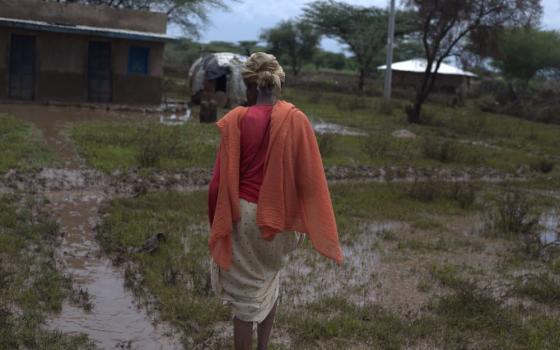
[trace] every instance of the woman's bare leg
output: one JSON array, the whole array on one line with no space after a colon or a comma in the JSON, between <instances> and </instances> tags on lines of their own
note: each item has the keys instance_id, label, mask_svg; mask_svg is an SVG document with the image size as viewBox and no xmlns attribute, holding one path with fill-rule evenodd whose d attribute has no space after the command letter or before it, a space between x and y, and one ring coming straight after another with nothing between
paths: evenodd
<instances>
[{"instance_id":1,"label":"woman's bare leg","mask_svg":"<svg viewBox=\"0 0 560 350\"><path fill-rule=\"evenodd\" d=\"M273 327L274 320L277 307L277 302L272 309L267 317L260 323L259 323L257 327L258 341L257 350L266 350L269 342L271 331Z\"/></svg>"},{"instance_id":2,"label":"woman's bare leg","mask_svg":"<svg viewBox=\"0 0 560 350\"><path fill-rule=\"evenodd\" d=\"M233 323L234 327L234 340L235 350L252 350L252 338L253 322L248 322L242 321L234 317Z\"/></svg>"}]
</instances>

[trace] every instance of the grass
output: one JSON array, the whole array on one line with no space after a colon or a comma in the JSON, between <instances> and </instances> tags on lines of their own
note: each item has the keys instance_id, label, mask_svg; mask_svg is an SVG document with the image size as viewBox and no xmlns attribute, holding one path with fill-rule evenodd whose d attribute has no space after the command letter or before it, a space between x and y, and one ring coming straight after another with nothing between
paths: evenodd
<instances>
[{"instance_id":1,"label":"grass","mask_svg":"<svg viewBox=\"0 0 560 350\"><path fill-rule=\"evenodd\" d=\"M47 149L38 130L28 123L23 122L12 117L0 115L0 149L2 149L2 155L0 158L0 174L4 173L11 169L30 171L55 164L56 159L53 153Z\"/></svg>"},{"instance_id":2,"label":"grass","mask_svg":"<svg viewBox=\"0 0 560 350\"><path fill-rule=\"evenodd\" d=\"M418 199L410 193L410 185L399 183L394 184L374 183L363 184L359 183L341 183L330 186L332 199L342 240L350 239L360 230L359 223L370 220L407 222L413 225L425 225L425 221L431 221L431 224L437 226L438 219L434 217L435 213L449 216L462 215L471 211L463 206L461 201L449 196L438 193L427 201ZM446 185L440 183L434 183L434 190Z\"/></svg>"},{"instance_id":3,"label":"grass","mask_svg":"<svg viewBox=\"0 0 560 350\"><path fill-rule=\"evenodd\" d=\"M78 153L86 162L88 166L107 172L112 172L117 170L144 169L153 168L165 170L178 170L190 167L212 167L219 141L218 131L215 126L191 122L181 126L167 126L154 122L139 123L135 124L128 122L99 122L78 123L71 127L69 133L76 146Z\"/></svg>"},{"instance_id":4,"label":"grass","mask_svg":"<svg viewBox=\"0 0 560 350\"><path fill-rule=\"evenodd\" d=\"M554 349L560 347L560 319L547 317L527 315L523 309L502 305L499 301L474 288L469 288L435 299L429 306L429 311L425 312L419 317L407 318L388 310L377 304L358 306L341 297L325 298L306 305L297 312L282 312L278 322L295 336L296 349L324 348L325 344L330 344L325 348L351 348L351 345L360 345L375 349L404 349L414 345L423 344L425 348L462 349ZM316 346L323 343L322 347Z\"/></svg>"},{"instance_id":5,"label":"grass","mask_svg":"<svg viewBox=\"0 0 560 350\"><path fill-rule=\"evenodd\" d=\"M370 348L381 349L401 349L406 339L406 328L405 323L400 317L389 312L378 305L357 306L340 297L321 299L305 306L303 313L282 313L278 322L288 328L296 338L297 349L304 349L319 341L333 341L332 348L347 348L350 344L355 343L366 345Z\"/></svg>"},{"instance_id":6,"label":"grass","mask_svg":"<svg viewBox=\"0 0 560 350\"><path fill-rule=\"evenodd\" d=\"M45 203L43 199L14 195L1 195L0 200L0 349L93 349L93 345L83 336L68 336L59 332L46 330L43 328L47 314L60 312L63 300L71 293L71 282L57 270L53 255L56 235L58 234L58 226L47 214L44 209Z\"/></svg>"},{"instance_id":7,"label":"grass","mask_svg":"<svg viewBox=\"0 0 560 350\"><path fill-rule=\"evenodd\" d=\"M191 342L200 343L212 335L212 328L217 321L229 321L229 312L211 293L209 283L209 260L207 251L207 232L205 200L207 196L202 191L189 194L165 193L150 194L136 199L117 199L109 203L104 212L108 214L99 230L99 239L105 250L114 256L124 253L123 259L132 261L135 265L128 267L126 275L127 283L142 300L147 301L150 294L157 298L155 305L160 312L162 318L170 322L184 334L183 340L188 349ZM167 238L154 254L142 252L131 253L156 233L163 233Z\"/></svg>"},{"instance_id":8,"label":"grass","mask_svg":"<svg viewBox=\"0 0 560 350\"><path fill-rule=\"evenodd\" d=\"M379 183L355 184L338 183L331 186L332 198L343 242L354 242L363 230L363 223L374 221L395 221L408 223L425 234L414 235L398 231L382 233L371 249L382 250L384 259L406 265L408 260L417 265L415 275L424 276L422 292L431 295L415 314L409 315L390 306L363 298L364 304L356 304L346 293L355 293L349 290L294 306L287 301L279 311L278 328L289 334L294 349L361 347L387 349L403 349L418 346L449 349L552 349L559 346L560 319L557 313L544 314L538 310L504 303L478 287L478 283L486 280L495 272L493 265L448 261L466 256L486 254L486 245L495 244L496 238L481 235L474 237L459 235L444 226L465 216L479 215L484 209L478 202L503 190L500 186L480 185L472 203L466 207L454 194L453 184L434 184L436 188L450 186L430 199L414 197L406 186ZM99 239L106 250L118 261L131 261L126 266L128 284L142 300L158 309L162 318L171 322L182 331L186 347L202 343L213 337L214 326L229 321L229 311L211 292L208 283L206 192L187 193L152 193L137 198L112 200L104 209L104 220L99 230ZM556 307L556 292L540 285L526 283L512 286L511 292ZM167 238L153 254L139 251L146 241L158 233L163 233ZM396 291L379 285L374 274L366 288L389 294ZM550 273L557 274L559 263L550 263ZM328 263L320 259L316 262L323 265ZM511 254L504 250L501 255Z\"/></svg>"},{"instance_id":9,"label":"grass","mask_svg":"<svg viewBox=\"0 0 560 350\"><path fill-rule=\"evenodd\" d=\"M415 125L407 124L403 109L408 101L396 100L388 103L379 98L363 96L353 96L340 93L320 93L294 88L285 90L285 98L299 107L313 120L322 120L365 131L369 136L330 135L318 137L326 166L353 166L366 165L378 167L392 165L438 168L461 169L486 167L512 173L520 168L557 178L559 173L557 150L560 145L560 126L541 124L506 116L484 113L472 106L453 108L436 105L426 105L423 124ZM193 121L181 127L166 127L157 123L145 124L141 123L95 122L76 123L69 132L79 152L89 166L108 172L138 168L152 168L168 170L176 170L187 167L211 167L219 140L218 132L213 125L203 125ZM390 134L397 129L408 129L419 137L411 140L394 139ZM147 149L160 155L158 161L145 163L137 156ZM159 137L165 142L152 142ZM148 135L143 135L142 130L149 130Z\"/></svg>"},{"instance_id":10,"label":"grass","mask_svg":"<svg viewBox=\"0 0 560 350\"><path fill-rule=\"evenodd\" d=\"M541 169L553 171L557 150L560 145L560 127L537 123L512 117L481 112L474 106L459 108L453 108L437 105L426 105L423 124L413 125L407 123L404 111L407 100L394 100L389 105L380 98L360 96L353 96L337 93L322 93L318 99L316 92L297 89L286 89L285 98L295 104L311 118L356 128L368 132L372 141L367 138L356 136L337 136L337 152L325 158L325 164L333 165L368 164L372 165L407 164L418 166L459 167L479 167L484 166L511 172L521 166L530 165L537 171ZM431 144L436 154L439 145L448 144L457 150L457 158L444 161L421 149L427 144ZM393 131L404 128L414 132L419 138L409 141L395 141L390 135ZM410 143L409 151L403 153L403 143ZM376 151L376 147L369 147L376 142L383 152Z\"/></svg>"},{"instance_id":11,"label":"grass","mask_svg":"<svg viewBox=\"0 0 560 350\"><path fill-rule=\"evenodd\" d=\"M528 314L520 307L503 306L501 302L481 291L476 289L464 289L434 301L431 306L432 315L427 316L417 321L415 326L420 338L431 339L439 347L447 349L553 349L560 347L560 319L556 317L548 317Z\"/></svg>"}]
</instances>

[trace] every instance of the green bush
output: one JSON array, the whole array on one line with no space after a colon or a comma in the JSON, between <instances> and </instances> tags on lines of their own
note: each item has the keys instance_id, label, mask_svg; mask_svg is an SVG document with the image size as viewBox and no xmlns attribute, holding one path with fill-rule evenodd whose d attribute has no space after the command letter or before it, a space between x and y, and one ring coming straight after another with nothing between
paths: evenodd
<instances>
[{"instance_id":1,"label":"green bush","mask_svg":"<svg viewBox=\"0 0 560 350\"><path fill-rule=\"evenodd\" d=\"M440 140L433 138L426 138L423 143L422 148L423 153L426 158L439 161L443 163L447 163L454 162L458 160L461 152L461 148L460 144L455 141L447 140Z\"/></svg>"},{"instance_id":2,"label":"green bush","mask_svg":"<svg viewBox=\"0 0 560 350\"><path fill-rule=\"evenodd\" d=\"M336 134L326 133L324 134L318 134L317 136L317 140L319 147L320 152L323 158L331 156L334 152L336 147Z\"/></svg>"}]
</instances>

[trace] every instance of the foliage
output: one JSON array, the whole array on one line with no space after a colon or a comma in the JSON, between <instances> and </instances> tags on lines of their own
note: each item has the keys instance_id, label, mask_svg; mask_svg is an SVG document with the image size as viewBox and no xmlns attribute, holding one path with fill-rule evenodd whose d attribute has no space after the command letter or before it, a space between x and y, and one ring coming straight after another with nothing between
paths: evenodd
<instances>
[{"instance_id":1,"label":"foliage","mask_svg":"<svg viewBox=\"0 0 560 350\"><path fill-rule=\"evenodd\" d=\"M506 25L514 26L532 24L539 20L543 10L539 0L520 1L514 0L478 0L462 1L452 0L438 1L406 0L408 9L417 11L417 19L416 28L420 33L424 48L427 65L421 84L417 90L416 96L413 105L407 107L408 121L415 123L420 122L421 110L434 85L437 76L437 72L444 59L450 56L457 47L464 43L468 36L480 27L491 28L500 28Z\"/></svg>"},{"instance_id":2,"label":"foliage","mask_svg":"<svg viewBox=\"0 0 560 350\"><path fill-rule=\"evenodd\" d=\"M194 35L198 35L200 25L208 23L208 18L207 13L210 8L226 8L225 0L46 0L49 1L67 3L81 3L93 5L103 5L120 8L156 11L165 13L171 22L179 26L185 31Z\"/></svg>"},{"instance_id":3,"label":"foliage","mask_svg":"<svg viewBox=\"0 0 560 350\"><path fill-rule=\"evenodd\" d=\"M299 21L289 20L279 23L276 27L265 30L261 35L261 40L265 41L268 45L270 53L274 54L278 58L281 63L288 63L291 68L294 75L297 76L305 63L311 62L316 52L320 36L315 29L311 25L304 21Z\"/></svg>"},{"instance_id":4,"label":"foliage","mask_svg":"<svg viewBox=\"0 0 560 350\"><path fill-rule=\"evenodd\" d=\"M187 167L212 167L216 152L219 136L213 125L206 125L198 123L188 123L182 126L167 126L153 122L144 124L140 123L106 122L85 122L74 125L70 130L70 135L75 143L79 155L84 158L87 164L103 171L110 172L117 170L128 170L136 168L155 168L171 170L177 170Z\"/></svg>"},{"instance_id":5,"label":"foliage","mask_svg":"<svg viewBox=\"0 0 560 350\"><path fill-rule=\"evenodd\" d=\"M347 66L347 60L346 56L342 53L335 53L327 51L321 50L317 50L313 62L316 68L317 69L324 68L336 70L344 70Z\"/></svg>"},{"instance_id":6,"label":"foliage","mask_svg":"<svg viewBox=\"0 0 560 350\"><path fill-rule=\"evenodd\" d=\"M318 28L321 33L329 37L335 38L347 46L354 56L359 66L359 74L358 89L363 92L365 79L371 71L376 55L383 50L386 42L388 17L387 11L379 8L358 6L332 0L311 2L304 10L304 18ZM401 37L410 32L410 28L408 24L411 20L412 14L403 12L398 12L396 20L396 38Z\"/></svg>"},{"instance_id":7,"label":"foliage","mask_svg":"<svg viewBox=\"0 0 560 350\"><path fill-rule=\"evenodd\" d=\"M501 38L500 53L495 57L497 65L501 68L504 74L508 77L528 81L535 76L538 71L543 69L550 68L560 69L560 33L553 31L543 31L531 28L523 28L506 31Z\"/></svg>"}]
</instances>

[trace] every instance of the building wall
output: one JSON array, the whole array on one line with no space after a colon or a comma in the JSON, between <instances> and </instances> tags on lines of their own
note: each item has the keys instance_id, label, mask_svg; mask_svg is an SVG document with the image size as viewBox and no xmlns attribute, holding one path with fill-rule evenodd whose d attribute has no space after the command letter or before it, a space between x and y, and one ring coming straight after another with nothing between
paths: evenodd
<instances>
[{"instance_id":1,"label":"building wall","mask_svg":"<svg viewBox=\"0 0 560 350\"><path fill-rule=\"evenodd\" d=\"M114 41L112 46L113 52L113 100L118 103L131 104L137 103L144 104L157 104L161 103L162 87L163 65L164 44L139 42ZM130 46L146 47L150 48L148 76L128 74L128 51Z\"/></svg>"},{"instance_id":2,"label":"building wall","mask_svg":"<svg viewBox=\"0 0 560 350\"><path fill-rule=\"evenodd\" d=\"M84 25L96 27L122 29L156 33L165 33L167 28L167 16L163 13L156 13L145 11L128 10L124 9L117 9L106 6L96 6L75 4L68 4L52 2L46 2L42 0L0 0L0 17L19 19L42 21L53 23ZM87 6L87 10L83 9Z\"/></svg>"},{"instance_id":3,"label":"building wall","mask_svg":"<svg viewBox=\"0 0 560 350\"><path fill-rule=\"evenodd\" d=\"M37 59L36 82L36 92L37 100L47 101L76 102L87 100L87 64L88 42L87 38L73 35L64 35L48 33L37 34L36 45Z\"/></svg>"},{"instance_id":4,"label":"building wall","mask_svg":"<svg viewBox=\"0 0 560 350\"><path fill-rule=\"evenodd\" d=\"M455 93L455 90L467 83L468 78L462 76L454 75L438 75L438 76L434 84L434 89L443 92ZM418 87L422 83L423 75L422 73L403 72L399 71L393 71L393 81L395 86L406 87Z\"/></svg>"},{"instance_id":5,"label":"building wall","mask_svg":"<svg viewBox=\"0 0 560 350\"><path fill-rule=\"evenodd\" d=\"M10 40L12 34L35 35L36 42L35 101L80 102L88 102L88 49L90 41L106 41L111 42L112 66L112 102L124 104L160 104L162 92L163 60L164 44L157 42L147 42L120 40L108 40L104 38L65 34L26 31L4 28L0 28L0 99L4 100L8 98L9 64ZM147 75L136 75L128 73L128 55L130 46L150 47L149 68Z\"/></svg>"},{"instance_id":6,"label":"building wall","mask_svg":"<svg viewBox=\"0 0 560 350\"><path fill-rule=\"evenodd\" d=\"M0 99L5 99L8 95L8 72L9 50L9 32L0 28Z\"/></svg>"}]
</instances>

